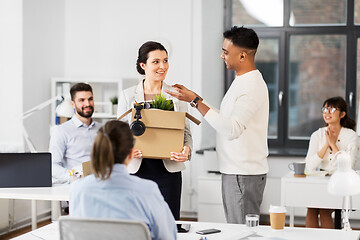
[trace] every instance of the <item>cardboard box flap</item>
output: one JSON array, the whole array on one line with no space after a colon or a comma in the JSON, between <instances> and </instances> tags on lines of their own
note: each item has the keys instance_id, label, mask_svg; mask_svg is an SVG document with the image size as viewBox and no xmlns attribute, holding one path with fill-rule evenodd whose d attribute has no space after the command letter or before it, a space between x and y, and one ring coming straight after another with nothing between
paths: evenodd
<instances>
[{"instance_id":1,"label":"cardboard box flap","mask_svg":"<svg viewBox=\"0 0 360 240\"><path fill-rule=\"evenodd\" d=\"M183 129L184 127L185 117L185 113L183 112L179 112L169 111L154 109L144 109L142 110L141 111L141 121L144 123L146 127L158 128L179 129ZM135 120L134 115L136 111L134 108L132 111L132 120Z\"/></svg>"},{"instance_id":2,"label":"cardboard box flap","mask_svg":"<svg viewBox=\"0 0 360 240\"><path fill-rule=\"evenodd\" d=\"M198 125L200 125L201 121L196 118L188 113L186 113L186 117L193 122Z\"/></svg>"},{"instance_id":3,"label":"cardboard box flap","mask_svg":"<svg viewBox=\"0 0 360 240\"><path fill-rule=\"evenodd\" d=\"M87 161L82 163L83 177L87 176L93 173L91 162L92 161Z\"/></svg>"},{"instance_id":4,"label":"cardboard box flap","mask_svg":"<svg viewBox=\"0 0 360 240\"><path fill-rule=\"evenodd\" d=\"M195 124L200 125L201 121L194 117L188 113L185 113L185 116L190 120L195 123ZM121 120L123 118L131 112L133 112L135 111L134 107L133 109L130 109L128 110L119 117L118 116L117 120ZM159 111L163 111L165 110L161 110ZM134 113L132 115L133 117ZM172 110L171 112L173 112Z\"/></svg>"}]
</instances>

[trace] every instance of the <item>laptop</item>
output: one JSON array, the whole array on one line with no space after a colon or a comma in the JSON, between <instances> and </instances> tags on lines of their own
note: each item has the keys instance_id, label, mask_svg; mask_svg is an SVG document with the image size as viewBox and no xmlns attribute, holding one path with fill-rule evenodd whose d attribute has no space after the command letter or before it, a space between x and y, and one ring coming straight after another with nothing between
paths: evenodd
<instances>
[{"instance_id":1,"label":"laptop","mask_svg":"<svg viewBox=\"0 0 360 240\"><path fill-rule=\"evenodd\" d=\"M33 187L52 187L51 153L0 153L0 188Z\"/></svg>"}]
</instances>

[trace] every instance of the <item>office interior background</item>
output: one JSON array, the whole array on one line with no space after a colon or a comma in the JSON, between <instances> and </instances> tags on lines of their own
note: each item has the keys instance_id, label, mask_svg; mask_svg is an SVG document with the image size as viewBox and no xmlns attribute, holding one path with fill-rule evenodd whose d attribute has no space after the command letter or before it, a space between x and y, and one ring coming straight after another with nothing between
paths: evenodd
<instances>
[{"instance_id":1,"label":"office interior background","mask_svg":"<svg viewBox=\"0 0 360 240\"><path fill-rule=\"evenodd\" d=\"M256 59L256 63L268 85L270 96L269 145L270 155L268 159L270 168L261 211L265 216L270 204L280 204L280 180L288 171L288 164L295 161L303 161L306 153L310 134L323 125L320 109L323 101L327 98L339 95L346 99L350 108L350 115L356 119L359 106L359 78L360 0L181 0L143 0L131 1L108 0L0 0L0 152L19 152L28 151L22 135L23 124L38 151L47 151L53 114L50 106L34 113L22 122L21 117L23 112L53 97L51 78L78 79L120 79L125 83L135 83L141 79L135 68L138 48L146 41L151 40L162 42L168 50L170 67L166 80L168 84L180 83L192 89L218 109L222 98L233 78L233 73L226 70L223 62L220 58L224 30L233 25L253 27L260 37L260 44ZM203 120L200 126L192 125L194 145L192 158L183 174L181 217L210 219L216 222L224 221L222 209L218 174L208 176L207 171L218 171L215 150L215 131ZM0 232L10 226L19 227L30 223L30 201L0 200ZM39 219L50 218L50 203L44 202L38 206ZM209 178L213 184L213 190L201 196L201 187L209 183ZM305 209L296 209L297 220L301 223L305 215ZM190 113L202 120L198 113L189 108ZM360 220L360 214L354 213L352 218Z\"/></svg>"}]
</instances>

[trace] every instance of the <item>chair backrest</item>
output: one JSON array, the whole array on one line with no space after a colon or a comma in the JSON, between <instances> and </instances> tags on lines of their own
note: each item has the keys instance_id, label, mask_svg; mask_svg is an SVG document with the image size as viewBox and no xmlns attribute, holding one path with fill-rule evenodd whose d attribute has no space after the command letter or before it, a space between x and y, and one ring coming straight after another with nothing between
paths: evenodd
<instances>
[{"instance_id":1,"label":"chair backrest","mask_svg":"<svg viewBox=\"0 0 360 240\"><path fill-rule=\"evenodd\" d=\"M75 218L66 216L68 217L61 217L59 220L60 240L111 240L119 240L151 240L150 232L147 226L143 222L130 220L119 220L101 219L97 219Z\"/></svg>"}]
</instances>

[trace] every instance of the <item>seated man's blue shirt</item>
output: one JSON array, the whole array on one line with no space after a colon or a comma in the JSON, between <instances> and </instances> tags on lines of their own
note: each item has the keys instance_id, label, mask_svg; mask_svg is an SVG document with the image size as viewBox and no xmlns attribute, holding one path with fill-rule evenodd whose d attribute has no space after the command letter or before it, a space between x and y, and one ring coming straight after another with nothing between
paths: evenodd
<instances>
[{"instance_id":1,"label":"seated man's blue shirt","mask_svg":"<svg viewBox=\"0 0 360 240\"><path fill-rule=\"evenodd\" d=\"M91 148L96 137L101 124L94 121L88 126L79 120L75 114L72 119L60 125L54 127L51 133L49 151L52 155L52 176L58 179L69 179L70 177L67 171L75 168L79 168L83 162L90 161Z\"/></svg>"}]
</instances>

